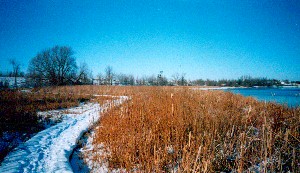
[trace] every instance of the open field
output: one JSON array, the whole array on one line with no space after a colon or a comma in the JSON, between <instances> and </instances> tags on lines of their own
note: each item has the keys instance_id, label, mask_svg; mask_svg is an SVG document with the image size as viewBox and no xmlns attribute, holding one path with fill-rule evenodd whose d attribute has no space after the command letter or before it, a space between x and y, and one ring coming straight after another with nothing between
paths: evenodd
<instances>
[{"instance_id":1,"label":"open field","mask_svg":"<svg viewBox=\"0 0 300 173\"><path fill-rule=\"evenodd\" d=\"M252 98L219 91L194 90L188 87L146 87L138 86L134 87L108 86L69 86L65 87L45 88L28 92L19 92L5 91L1 92L1 136L4 131L16 132L39 131L40 127L36 112L61 108L73 107L84 101L97 102L103 105L109 100L115 100L114 96L129 96L128 100L121 105L108 109L100 119L98 126L94 129L93 150L86 152L84 157L91 159L95 164L105 164L111 170L121 170L143 172L210 172L233 171L241 172L246 171L261 171L268 170L272 172L299 172L300 156L300 108L290 108L277 104L259 102ZM91 172L97 171L91 167ZM102 146L100 150L97 146Z\"/></svg>"}]
</instances>

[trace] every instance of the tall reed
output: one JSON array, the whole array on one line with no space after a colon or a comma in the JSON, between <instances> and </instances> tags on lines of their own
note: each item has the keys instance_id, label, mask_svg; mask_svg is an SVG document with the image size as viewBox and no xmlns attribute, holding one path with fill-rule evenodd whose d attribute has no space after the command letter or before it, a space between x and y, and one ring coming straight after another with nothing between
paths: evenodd
<instances>
[{"instance_id":1,"label":"tall reed","mask_svg":"<svg viewBox=\"0 0 300 173\"><path fill-rule=\"evenodd\" d=\"M208 91L192 90L186 87L116 87L114 92L130 95L131 99L120 106L109 111L102 117L94 139L94 146L104 144L107 154L103 155L97 154L102 152L93 151L95 155L93 162L108 161L110 169L122 168L128 171L159 172L210 172L233 171L241 172L254 170L258 167L262 170L299 172L300 144L300 108L293 109L273 103L267 103L259 102L252 98L221 91Z\"/></svg>"}]
</instances>

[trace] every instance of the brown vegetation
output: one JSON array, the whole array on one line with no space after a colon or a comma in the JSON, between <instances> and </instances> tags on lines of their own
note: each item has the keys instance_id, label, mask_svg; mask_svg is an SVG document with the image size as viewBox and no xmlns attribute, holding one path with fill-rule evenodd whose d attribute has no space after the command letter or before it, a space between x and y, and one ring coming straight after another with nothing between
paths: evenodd
<instances>
[{"instance_id":1,"label":"brown vegetation","mask_svg":"<svg viewBox=\"0 0 300 173\"><path fill-rule=\"evenodd\" d=\"M94 151L94 162L108 161L110 169L123 168L127 171L148 172L170 172L174 170L181 172L210 172L255 170L254 166L261 166L260 171L267 170L272 172L299 171L300 157L300 107L292 109L273 103L267 103L259 102L252 98L219 91L210 91L192 90L187 87L125 87L103 86L71 86L65 87L44 88L27 93L14 91L1 91L0 124L1 131L24 131L38 129L36 112L53 109L75 106L80 102L88 99L104 104L106 100L115 99L111 96L127 95L131 98L122 105L105 112L96 131L93 145L104 144L107 155L96 155L101 152Z\"/></svg>"},{"instance_id":2,"label":"brown vegetation","mask_svg":"<svg viewBox=\"0 0 300 173\"><path fill-rule=\"evenodd\" d=\"M273 172L292 171L299 172L300 156L300 108L292 109L273 103L267 103L259 102L252 98L219 91L202 91L181 87L121 87L119 88L110 88L114 93L131 95L131 99L122 105L107 112L102 118L94 139L94 145L104 144L108 154L104 155L95 155L94 162L108 160L110 169L123 168L129 172L133 171L144 172L170 172L174 170L181 172L209 172L254 170L254 166L260 166L261 170L269 170Z\"/></svg>"},{"instance_id":3,"label":"brown vegetation","mask_svg":"<svg viewBox=\"0 0 300 173\"><path fill-rule=\"evenodd\" d=\"M57 109L66 108L77 106L80 102L84 102L88 100L96 101L102 104L107 100L114 99L110 96L100 96L101 95L109 94L114 93L114 87L102 86L104 87L88 86L62 86L58 87L49 87L29 90L25 91L13 90L4 90L0 91L0 136L5 131L19 131L23 132L38 127L37 122L38 124L36 113L39 111L44 111ZM97 93L99 96L95 96Z\"/></svg>"}]
</instances>

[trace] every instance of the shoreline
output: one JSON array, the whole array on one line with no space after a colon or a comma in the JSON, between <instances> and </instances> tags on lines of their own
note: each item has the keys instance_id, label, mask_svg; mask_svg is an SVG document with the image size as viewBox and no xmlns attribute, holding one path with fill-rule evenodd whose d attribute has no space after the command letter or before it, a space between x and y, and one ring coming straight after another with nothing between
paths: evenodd
<instances>
[{"instance_id":1,"label":"shoreline","mask_svg":"<svg viewBox=\"0 0 300 173\"><path fill-rule=\"evenodd\" d=\"M208 90L221 90L238 89L262 89L267 88L272 89L273 87L273 89L290 88L296 88L294 89L299 88L300 90L300 87L298 86L260 86L246 87L242 86L238 87L228 87L212 86L201 86L197 87L192 87L191 89Z\"/></svg>"},{"instance_id":2,"label":"shoreline","mask_svg":"<svg viewBox=\"0 0 300 173\"><path fill-rule=\"evenodd\" d=\"M205 88L191 88L192 90L211 91L217 91L230 92L234 94L239 94L244 96L245 97L252 97L259 101L266 102L274 102L278 104L285 105L289 107L298 107L300 106L299 97L300 99L300 94L299 87L207 87Z\"/></svg>"}]
</instances>

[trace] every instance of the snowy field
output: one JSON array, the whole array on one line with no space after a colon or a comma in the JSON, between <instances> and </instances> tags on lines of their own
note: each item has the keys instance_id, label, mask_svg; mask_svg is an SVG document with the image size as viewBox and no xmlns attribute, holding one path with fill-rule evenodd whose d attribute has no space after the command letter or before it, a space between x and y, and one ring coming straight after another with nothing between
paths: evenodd
<instances>
[{"instance_id":1,"label":"snowy field","mask_svg":"<svg viewBox=\"0 0 300 173\"><path fill-rule=\"evenodd\" d=\"M99 120L100 114L103 110L108 109L113 106L121 104L128 97L124 96L120 96L118 99L100 106L99 104L93 103L84 104L78 107L64 110L65 114L64 114L61 122L42 131L24 143L20 145L7 155L1 165L0 170L1 173L22 172L73 172L72 168L69 162L69 158L75 147L77 141L88 128L95 122ZM52 111L53 116L56 117L55 111Z\"/></svg>"}]
</instances>

